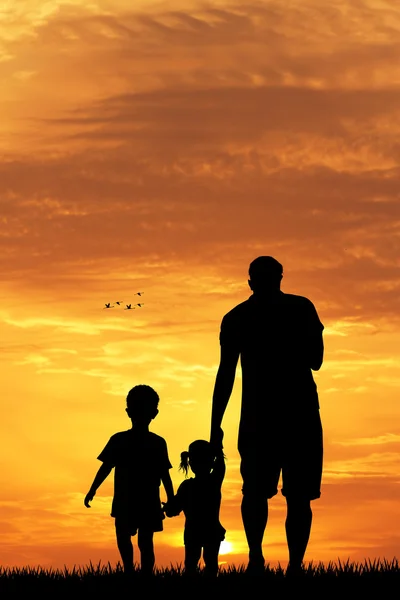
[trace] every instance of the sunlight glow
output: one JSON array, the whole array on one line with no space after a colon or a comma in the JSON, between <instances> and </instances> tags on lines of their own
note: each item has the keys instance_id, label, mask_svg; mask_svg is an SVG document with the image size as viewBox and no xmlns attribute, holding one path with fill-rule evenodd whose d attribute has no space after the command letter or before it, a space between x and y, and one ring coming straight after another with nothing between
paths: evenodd
<instances>
[{"instance_id":1,"label":"sunlight glow","mask_svg":"<svg viewBox=\"0 0 400 600\"><path fill-rule=\"evenodd\" d=\"M224 540L221 542L219 554L222 555L229 554L233 552L233 544L230 542L226 540Z\"/></svg>"}]
</instances>

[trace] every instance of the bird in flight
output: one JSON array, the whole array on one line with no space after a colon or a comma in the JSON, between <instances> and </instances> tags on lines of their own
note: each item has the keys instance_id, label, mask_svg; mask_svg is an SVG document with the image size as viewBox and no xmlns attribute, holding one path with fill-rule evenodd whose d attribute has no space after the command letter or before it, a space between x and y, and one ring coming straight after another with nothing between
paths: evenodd
<instances>
[{"instance_id":1,"label":"bird in flight","mask_svg":"<svg viewBox=\"0 0 400 600\"><path fill-rule=\"evenodd\" d=\"M105 303L104 309L114 308L114 304L115 305L120 306L123 304L123 301L116 301L113 305L111 302L107 303ZM130 304L126 304L125 306L125 310L132 310L136 307L134 306L142 307L144 303L138 303L134 305ZM138 295L140 296L145 292L137 292L133 295Z\"/></svg>"}]
</instances>

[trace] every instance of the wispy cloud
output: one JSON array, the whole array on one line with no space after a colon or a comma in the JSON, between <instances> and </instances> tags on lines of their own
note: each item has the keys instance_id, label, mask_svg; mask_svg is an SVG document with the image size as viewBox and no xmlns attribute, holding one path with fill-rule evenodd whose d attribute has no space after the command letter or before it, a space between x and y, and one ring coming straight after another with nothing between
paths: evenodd
<instances>
[{"instance_id":1,"label":"wispy cloud","mask_svg":"<svg viewBox=\"0 0 400 600\"><path fill-rule=\"evenodd\" d=\"M342 446L359 446L382 445L396 443L400 443L400 434L390 433L385 434L374 437L364 438L362 437L350 440L342 440L336 443Z\"/></svg>"}]
</instances>

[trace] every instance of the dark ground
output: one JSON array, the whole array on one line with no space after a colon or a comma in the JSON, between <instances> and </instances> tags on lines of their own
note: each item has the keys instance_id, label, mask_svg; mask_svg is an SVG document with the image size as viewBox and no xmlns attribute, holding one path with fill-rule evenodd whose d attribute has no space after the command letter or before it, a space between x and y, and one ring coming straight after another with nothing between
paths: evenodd
<instances>
[{"instance_id":1,"label":"dark ground","mask_svg":"<svg viewBox=\"0 0 400 600\"><path fill-rule=\"evenodd\" d=\"M224 597L228 595L245 600L256 598L290 598L317 597L323 599L339 594L344 599L354 595L358 598L362 593L369 597L373 594L380 598L384 595L395 597L399 594L400 584L400 567L394 564L381 567L374 565L360 569L351 565L328 568L314 567L297 577L288 578L282 569L266 570L264 575L252 577L239 570L224 571L214 580L207 579L202 573L191 579L174 570L160 571L150 578L142 578L138 572L128 578L119 570L93 568L83 572L43 571L30 569L0 570L0 599L37 597L44 598L61 598L75 596L72 600L77 600L85 596L91 599L108 597L112 600L128 597L146 597L152 600L158 594L171 596L175 600L178 596L186 599L201 598L209 600L218 596Z\"/></svg>"}]
</instances>

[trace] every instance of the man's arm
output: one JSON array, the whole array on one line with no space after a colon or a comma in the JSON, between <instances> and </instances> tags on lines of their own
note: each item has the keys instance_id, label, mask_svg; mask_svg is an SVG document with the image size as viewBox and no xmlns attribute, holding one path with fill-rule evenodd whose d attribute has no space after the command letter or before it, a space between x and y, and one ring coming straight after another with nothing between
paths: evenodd
<instances>
[{"instance_id":1,"label":"man's arm","mask_svg":"<svg viewBox=\"0 0 400 600\"><path fill-rule=\"evenodd\" d=\"M306 305L305 319L306 327L306 348L307 366L317 372L321 367L323 362L324 354L323 332L324 326L321 321L314 305L309 299Z\"/></svg>"},{"instance_id":2,"label":"man's arm","mask_svg":"<svg viewBox=\"0 0 400 600\"><path fill-rule=\"evenodd\" d=\"M315 371L318 371L321 367L323 362L324 354L324 345L323 340L322 331L316 335L310 340L310 357L309 355L310 363L310 368Z\"/></svg>"},{"instance_id":3,"label":"man's arm","mask_svg":"<svg viewBox=\"0 0 400 600\"><path fill-rule=\"evenodd\" d=\"M221 425L224 414L232 392L235 379L236 369L240 352L227 345L221 344L221 349L220 362L215 382L212 403L211 430L210 435L210 442L220 448L222 447Z\"/></svg>"},{"instance_id":4,"label":"man's arm","mask_svg":"<svg viewBox=\"0 0 400 600\"><path fill-rule=\"evenodd\" d=\"M114 466L108 463L103 463L100 467L94 479L90 489L86 496L84 500L84 505L88 508L90 508L90 503L95 495L97 490L107 477L110 473L113 467Z\"/></svg>"},{"instance_id":5,"label":"man's arm","mask_svg":"<svg viewBox=\"0 0 400 600\"><path fill-rule=\"evenodd\" d=\"M218 483L219 486L222 486L223 481L225 476L226 468L225 462L225 458L222 450L220 450L220 451L216 456L214 464L212 473Z\"/></svg>"}]
</instances>

